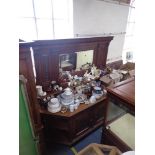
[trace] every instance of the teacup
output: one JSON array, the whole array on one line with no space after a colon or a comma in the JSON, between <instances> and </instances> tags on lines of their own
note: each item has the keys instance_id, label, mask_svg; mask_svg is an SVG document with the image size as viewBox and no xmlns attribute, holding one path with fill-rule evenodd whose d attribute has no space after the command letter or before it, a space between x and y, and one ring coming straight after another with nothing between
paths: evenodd
<instances>
[{"instance_id":1,"label":"teacup","mask_svg":"<svg viewBox=\"0 0 155 155\"><path fill-rule=\"evenodd\" d=\"M75 107L72 103L69 107L71 113L72 112L73 112Z\"/></svg>"},{"instance_id":2,"label":"teacup","mask_svg":"<svg viewBox=\"0 0 155 155\"><path fill-rule=\"evenodd\" d=\"M44 95L43 94L42 86L38 85L36 86L37 94L40 96Z\"/></svg>"}]
</instances>

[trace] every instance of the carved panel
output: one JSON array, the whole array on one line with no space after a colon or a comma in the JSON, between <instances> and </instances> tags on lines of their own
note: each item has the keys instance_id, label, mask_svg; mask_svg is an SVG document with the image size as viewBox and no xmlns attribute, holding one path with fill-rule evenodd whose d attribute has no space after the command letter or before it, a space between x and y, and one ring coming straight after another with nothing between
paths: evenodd
<instances>
[{"instance_id":1,"label":"carved panel","mask_svg":"<svg viewBox=\"0 0 155 155\"><path fill-rule=\"evenodd\" d=\"M70 39L50 40L44 40L36 41L32 44L33 52L34 50L34 55L36 71L36 83L43 86L43 87L47 85L53 80L57 81L59 73L59 55L62 54L70 53L88 50L92 50L94 51L93 64L95 64L98 68L102 69L106 66L106 62L109 44L113 37L96 37L92 38L84 38Z\"/></svg>"}]
</instances>

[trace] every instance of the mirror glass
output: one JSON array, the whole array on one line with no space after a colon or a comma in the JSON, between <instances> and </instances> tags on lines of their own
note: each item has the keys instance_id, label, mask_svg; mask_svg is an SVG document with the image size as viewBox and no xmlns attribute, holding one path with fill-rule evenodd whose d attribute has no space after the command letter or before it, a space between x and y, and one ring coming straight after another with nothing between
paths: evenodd
<instances>
[{"instance_id":1,"label":"mirror glass","mask_svg":"<svg viewBox=\"0 0 155 155\"><path fill-rule=\"evenodd\" d=\"M60 54L59 57L59 68L60 68L64 71L78 70L83 69L87 69L89 65L91 65L93 63L93 59L94 51L92 50L88 50L86 51L80 51L73 53Z\"/></svg>"}]
</instances>

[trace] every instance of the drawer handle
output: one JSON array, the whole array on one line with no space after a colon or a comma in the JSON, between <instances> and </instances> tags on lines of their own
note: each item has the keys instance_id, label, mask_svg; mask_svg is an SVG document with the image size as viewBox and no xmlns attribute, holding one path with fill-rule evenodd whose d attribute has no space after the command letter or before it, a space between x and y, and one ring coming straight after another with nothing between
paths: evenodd
<instances>
[{"instance_id":1,"label":"drawer handle","mask_svg":"<svg viewBox=\"0 0 155 155\"><path fill-rule=\"evenodd\" d=\"M99 121L104 120L104 116L102 118L101 116L98 120L97 118L99 117L96 117L97 121Z\"/></svg>"},{"instance_id":2,"label":"drawer handle","mask_svg":"<svg viewBox=\"0 0 155 155\"><path fill-rule=\"evenodd\" d=\"M77 136L80 135L82 134L80 133L82 133L89 129L90 128L86 128L76 134Z\"/></svg>"}]
</instances>

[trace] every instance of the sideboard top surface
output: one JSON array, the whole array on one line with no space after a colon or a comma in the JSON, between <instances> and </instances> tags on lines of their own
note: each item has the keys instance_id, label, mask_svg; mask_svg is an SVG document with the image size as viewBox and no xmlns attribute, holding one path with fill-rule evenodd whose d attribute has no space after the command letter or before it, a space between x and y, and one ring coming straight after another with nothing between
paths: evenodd
<instances>
[{"instance_id":1,"label":"sideboard top surface","mask_svg":"<svg viewBox=\"0 0 155 155\"><path fill-rule=\"evenodd\" d=\"M101 97L103 98L98 99L96 103L92 104L91 103L89 104L83 104L85 103L79 104L81 105L77 108L79 109L77 109L73 112L68 111L64 113L60 112L54 113L49 112L47 109L40 108L40 113L43 114L47 114L53 116L57 116L64 117L68 118L73 116L91 107L102 101L106 99L106 97Z\"/></svg>"}]
</instances>

